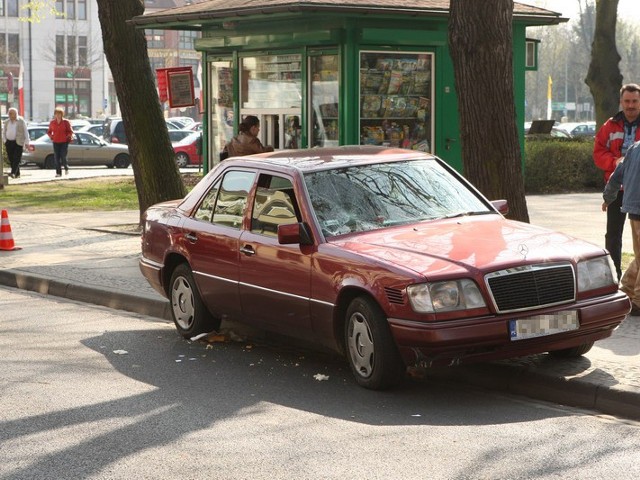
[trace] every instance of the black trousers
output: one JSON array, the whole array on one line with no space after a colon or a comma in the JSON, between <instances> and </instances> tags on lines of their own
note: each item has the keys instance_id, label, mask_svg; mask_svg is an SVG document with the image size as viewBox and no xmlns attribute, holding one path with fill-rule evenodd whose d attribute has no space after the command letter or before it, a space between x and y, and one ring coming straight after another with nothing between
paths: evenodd
<instances>
[{"instance_id":1,"label":"black trousers","mask_svg":"<svg viewBox=\"0 0 640 480\"><path fill-rule=\"evenodd\" d=\"M617 272L618 280L622 277L621 263L622 249L622 238L624 226L626 219L626 213L619 211L622 205L623 195L623 191L619 190L617 197L607 208L607 222L605 238L605 248L609 251Z\"/></svg>"},{"instance_id":2,"label":"black trousers","mask_svg":"<svg viewBox=\"0 0 640 480\"><path fill-rule=\"evenodd\" d=\"M7 153L8 158L11 166L11 174L15 177L20 177L20 163L23 151L23 147L17 144L16 140L6 140L5 145Z\"/></svg>"}]
</instances>

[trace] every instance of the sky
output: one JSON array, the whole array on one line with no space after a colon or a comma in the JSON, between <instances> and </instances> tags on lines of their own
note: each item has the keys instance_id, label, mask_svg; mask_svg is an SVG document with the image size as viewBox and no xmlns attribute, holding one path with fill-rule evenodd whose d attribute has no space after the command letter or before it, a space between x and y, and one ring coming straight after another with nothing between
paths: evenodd
<instances>
[{"instance_id":1,"label":"sky","mask_svg":"<svg viewBox=\"0 0 640 480\"><path fill-rule=\"evenodd\" d=\"M578 0L514 0L520 3L534 5L550 10L561 13L565 17L572 18L576 16L578 12ZM640 6L638 0L619 0L618 7L618 19L624 19L630 23L640 24Z\"/></svg>"}]
</instances>

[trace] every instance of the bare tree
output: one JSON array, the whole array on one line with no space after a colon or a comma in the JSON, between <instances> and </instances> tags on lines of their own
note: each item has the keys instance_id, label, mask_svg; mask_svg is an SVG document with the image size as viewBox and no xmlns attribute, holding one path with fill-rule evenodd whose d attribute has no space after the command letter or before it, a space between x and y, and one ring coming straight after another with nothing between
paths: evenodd
<instances>
[{"instance_id":1,"label":"bare tree","mask_svg":"<svg viewBox=\"0 0 640 480\"><path fill-rule=\"evenodd\" d=\"M596 0L596 15L594 37L591 52L591 60L585 82L589 87L593 97L595 106L596 122L598 126L602 125L605 121L619 110L619 90L622 85L622 75L619 68L620 57L616 47L616 28L618 0Z\"/></svg>"},{"instance_id":2,"label":"bare tree","mask_svg":"<svg viewBox=\"0 0 640 480\"><path fill-rule=\"evenodd\" d=\"M91 68L102 60L102 51L97 45L102 41L87 34L90 32L81 32L78 27L78 20L69 22L71 26L67 33L63 36L64 41L61 46L58 42L57 35L50 39L49 46L42 54L44 58L61 67L65 67L69 75L68 80L71 81L71 88L73 100L73 108L69 115L70 119L76 117L80 112L80 99L77 93L79 89L79 84L84 74L89 72ZM87 42L84 46L80 44L83 38Z\"/></svg>"},{"instance_id":3,"label":"bare tree","mask_svg":"<svg viewBox=\"0 0 640 480\"><path fill-rule=\"evenodd\" d=\"M524 191L521 154L515 113L513 74L513 37L512 30L513 0L458 0L450 2L449 32L449 47L453 61L459 113L464 174L490 199L506 198L510 206L510 218L529 222Z\"/></svg>"}]
</instances>

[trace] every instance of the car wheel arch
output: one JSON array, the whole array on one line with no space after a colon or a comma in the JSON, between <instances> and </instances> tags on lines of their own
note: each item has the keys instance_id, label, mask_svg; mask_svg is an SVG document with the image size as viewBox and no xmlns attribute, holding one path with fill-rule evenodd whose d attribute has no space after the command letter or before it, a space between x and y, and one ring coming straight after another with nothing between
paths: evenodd
<instances>
[{"instance_id":1,"label":"car wheel arch","mask_svg":"<svg viewBox=\"0 0 640 480\"><path fill-rule=\"evenodd\" d=\"M336 300L333 316L333 331L336 342L342 354L348 354L346 347L344 336L344 330L346 322L346 313L349 306L354 299L360 297L365 297L374 302L384 311L378 300L367 290L358 286L347 286L340 291Z\"/></svg>"},{"instance_id":2,"label":"car wheel arch","mask_svg":"<svg viewBox=\"0 0 640 480\"><path fill-rule=\"evenodd\" d=\"M185 264L190 267L188 260L182 255L178 253L170 253L165 259L162 269L162 282L164 289L168 296L170 296L170 290L171 286L170 284L171 278L175 269L181 264Z\"/></svg>"}]
</instances>

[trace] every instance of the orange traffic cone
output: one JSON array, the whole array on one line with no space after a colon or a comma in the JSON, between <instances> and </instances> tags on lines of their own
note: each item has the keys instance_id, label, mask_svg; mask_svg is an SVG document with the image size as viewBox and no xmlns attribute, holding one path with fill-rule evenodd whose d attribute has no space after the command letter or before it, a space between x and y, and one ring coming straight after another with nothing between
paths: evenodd
<instances>
[{"instance_id":1,"label":"orange traffic cone","mask_svg":"<svg viewBox=\"0 0 640 480\"><path fill-rule=\"evenodd\" d=\"M21 249L20 247L16 247L13 238L7 212L6 210L2 210L1 214L0 237L0 250L4 250L8 251Z\"/></svg>"}]
</instances>

